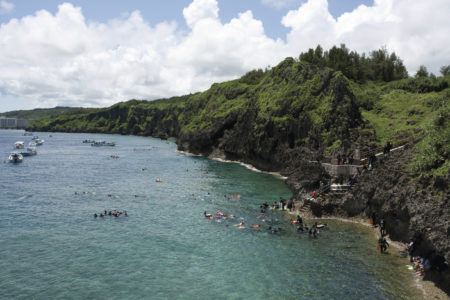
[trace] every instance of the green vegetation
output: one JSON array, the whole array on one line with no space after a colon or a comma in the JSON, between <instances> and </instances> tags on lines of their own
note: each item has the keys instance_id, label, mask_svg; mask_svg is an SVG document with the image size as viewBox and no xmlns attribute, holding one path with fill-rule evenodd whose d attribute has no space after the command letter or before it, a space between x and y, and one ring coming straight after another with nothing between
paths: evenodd
<instances>
[{"instance_id":1,"label":"green vegetation","mask_svg":"<svg viewBox=\"0 0 450 300\"><path fill-rule=\"evenodd\" d=\"M367 57L351 51L342 45L324 52L320 46L300 55L300 60L287 58L271 69L250 71L239 79L212 85L210 89L204 92L154 101L142 101L132 100L101 109L57 108L53 110L39 110L20 112L20 116L34 121L30 126L30 130L74 132L93 132L144 135L164 138L177 137L181 143L188 143L192 151L202 153L219 146L231 153L242 150L236 144L246 144L245 154L268 159L276 152L305 147L325 154L355 147L368 149L374 145L381 146L388 141L397 144L406 140L417 142L414 150L416 154L410 168L417 174L434 173L444 175L449 173L449 120L450 77L447 66L441 67L442 78L428 73L425 67L421 67L414 78L408 78L402 62L394 53L390 54L384 49L371 52Z\"/></svg>"},{"instance_id":2,"label":"green vegetation","mask_svg":"<svg viewBox=\"0 0 450 300\"><path fill-rule=\"evenodd\" d=\"M395 53L389 54L385 48L371 52L367 57L364 53L361 55L354 51L350 51L343 43L339 48L335 46L329 50L324 52L320 44L314 49L310 48L307 52L299 54L300 61L311 63L320 66L325 66L335 70L339 70L348 78L358 82L364 82L368 80L375 81L382 81L387 82L407 78L408 74L401 59L397 57Z\"/></svg>"},{"instance_id":3,"label":"green vegetation","mask_svg":"<svg viewBox=\"0 0 450 300\"><path fill-rule=\"evenodd\" d=\"M45 109L23 110L13 111L2 113L0 115L5 117L12 118L26 119L30 122L35 122L45 118L53 118L57 117L61 114L77 114L81 113L94 112L100 109L90 108L56 107L54 108Z\"/></svg>"},{"instance_id":4,"label":"green vegetation","mask_svg":"<svg viewBox=\"0 0 450 300\"><path fill-rule=\"evenodd\" d=\"M363 85L354 85L354 92L362 108L362 112L364 119L374 126L377 133L377 137L380 145L384 144L389 140L393 141L407 137L419 138L423 134L422 130L430 120L438 114L436 107L429 104L435 101L444 101L448 96L448 88L440 91L432 91L424 93L411 92L403 88L404 85L413 88L419 88L420 85L413 85L418 81L415 79L407 79L389 84L375 84L371 83ZM427 89L432 87L428 85Z\"/></svg>"},{"instance_id":5,"label":"green vegetation","mask_svg":"<svg viewBox=\"0 0 450 300\"><path fill-rule=\"evenodd\" d=\"M446 95L442 98L433 98L426 104L436 110L433 116L423 127L424 128L423 133L424 138L418 143L417 148L419 151L411 165L413 170L417 173L428 173L431 169L433 174L445 176L450 174L450 165L450 102L450 93L447 89Z\"/></svg>"},{"instance_id":6,"label":"green vegetation","mask_svg":"<svg viewBox=\"0 0 450 300\"><path fill-rule=\"evenodd\" d=\"M409 140L419 141L415 147L416 154L411 164L412 170L417 174L424 174L431 173L441 175L448 175L450 171L449 157L450 149L450 128L448 120L450 116L450 75L441 78L423 77L410 78L388 83L367 83L363 85L353 84L353 91L362 110L363 119L373 126L377 135L377 145L382 146L389 140L395 144L400 141Z\"/></svg>"}]
</instances>

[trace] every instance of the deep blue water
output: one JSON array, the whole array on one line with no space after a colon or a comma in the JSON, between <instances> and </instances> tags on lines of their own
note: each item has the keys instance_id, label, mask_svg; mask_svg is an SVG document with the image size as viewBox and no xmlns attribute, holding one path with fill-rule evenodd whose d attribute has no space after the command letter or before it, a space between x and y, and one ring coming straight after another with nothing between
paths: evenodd
<instances>
[{"instance_id":1,"label":"deep blue water","mask_svg":"<svg viewBox=\"0 0 450 300\"><path fill-rule=\"evenodd\" d=\"M22 136L23 131L0 130L0 299L400 299L410 299L414 289L404 263L390 255L379 255L369 228L332 221L327 222L330 226L315 239L298 233L289 224L289 215L277 211L268 213L267 223L258 218L260 204L266 201L272 203L281 196L287 198L291 195L283 180L272 175L251 171L237 164L221 162L178 154L175 143L149 138L129 136L84 134L36 133L47 141L38 149L38 155L25 158L22 164L5 163L15 141L22 140L28 143L32 137ZM220 222L203 217L203 211L219 211L235 215L237 219ZM87 138L117 142L117 147L92 147L81 142ZM106 210L127 210L129 216L94 218L93 214ZM272 235L266 230L271 220L284 229L284 234ZM233 226L243 220L246 225L261 224L261 230ZM154 182L161 177L162 183Z\"/></svg>"}]
</instances>

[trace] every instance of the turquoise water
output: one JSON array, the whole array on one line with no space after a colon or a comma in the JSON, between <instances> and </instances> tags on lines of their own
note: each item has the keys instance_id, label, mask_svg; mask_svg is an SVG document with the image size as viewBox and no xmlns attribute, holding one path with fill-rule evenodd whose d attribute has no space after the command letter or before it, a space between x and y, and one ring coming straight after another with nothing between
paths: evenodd
<instances>
[{"instance_id":1,"label":"turquoise water","mask_svg":"<svg viewBox=\"0 0 450 300\"><path fill-rule=\"evenodd\" d=\"M330 226L315 239L298 233L289 224L289 215L272 211L265 222L258 218L260 204L290 197L290 191L279 177L251 171L234 163L223 163L177 153L175 143L149 138L127 136L84 134L39 133L47 141L38 150L38 155L25 158L22 164L5 163L14 142L20 140L28 142L32 138L22 136L23 131L4 131L0 132L0 233L0 299L400 299L411 299L413 289L409 275L403 263L391 255L380 255L368 230L359 226L329 221ZM213 212L218 211L236 215L236 219L221 222L203 217L203 211ZM92 147L81 142L87 138L117 142L117 147ZM106 210L127 210L129 216L94 218L93 214ZM279 235L270 234L266 229L271 221L285 230ZM233 226L242 220L248 225L261 224L261 230ZM154 181L161 177L161 184Z\"/></svg>"}]
</instances>

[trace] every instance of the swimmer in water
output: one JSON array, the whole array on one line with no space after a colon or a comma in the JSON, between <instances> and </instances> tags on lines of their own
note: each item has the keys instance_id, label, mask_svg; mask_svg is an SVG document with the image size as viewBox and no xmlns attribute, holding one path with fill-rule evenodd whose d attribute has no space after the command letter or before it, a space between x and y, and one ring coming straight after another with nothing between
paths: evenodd
<instances>
[{"instance_id":1,"label":"swimmer in water","mask_svg":"<svg viewBox=\"0 0 450 300\"><path fill-rule=\"evenodd\" d=\"M268 228L269 233L274 234L278 233L277 232L276 229L271 227L270 225Z\"/></svg>"}]
</instances>

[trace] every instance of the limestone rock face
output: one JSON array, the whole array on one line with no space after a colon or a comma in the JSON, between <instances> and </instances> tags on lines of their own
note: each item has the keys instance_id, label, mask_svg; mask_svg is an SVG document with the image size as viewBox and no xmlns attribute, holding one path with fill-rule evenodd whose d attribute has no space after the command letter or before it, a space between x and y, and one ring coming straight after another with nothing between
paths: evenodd
<instances>
[{"instance_id":1,"label":"limestone rock face","mask_svg":"<svg viewBox=\"0 0 450 300\"><path fill-rule=\"evenodd\" d=\"M359 182L355 185L350 193L339 195L328 195L320 199L315 210L316 215L324 215L328 214L346 216L352 216L361 215L370 216L374 213L378 221L382 216L386 222L387 232L392 239L407 242L411 237L419 241L421 253L426 253L430 255L440 255L445 257L446 261L450 261L450 211L448 177L429 176L418 179L408 172L408 164L411 158L411 149L406 148L400 151L392 152L388 155L380 158L374 170L363 173L359 178Z\"/></svg>"}]
</instances>

